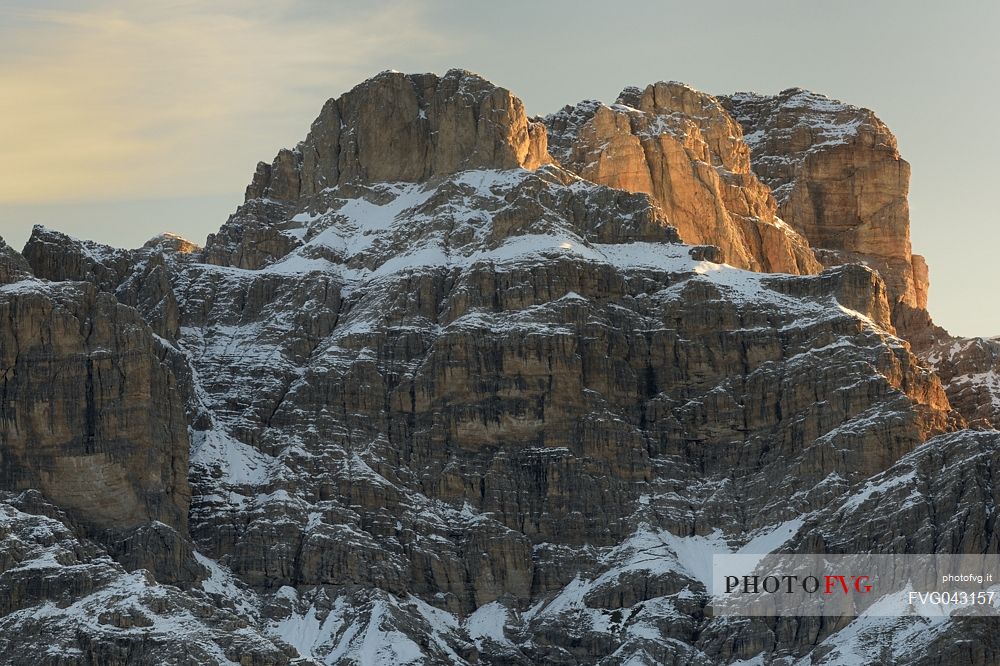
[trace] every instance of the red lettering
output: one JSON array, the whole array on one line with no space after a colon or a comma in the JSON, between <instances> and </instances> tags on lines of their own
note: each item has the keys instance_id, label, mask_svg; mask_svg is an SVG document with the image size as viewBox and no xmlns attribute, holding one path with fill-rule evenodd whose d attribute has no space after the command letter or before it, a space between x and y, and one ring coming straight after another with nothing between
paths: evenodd
<instances>
[{"instance_id":1,"label":"red lettering","mask_svg":"<svg viewBox=\"0 0 1000 666\"><path fill-rule=\"evenodd\" d=\"M845 576L841 575L837 576L826 575L824 578L825 580L825 594L832 594L834 589L835 583L839 582L840 586L845 594L849 592L849 588Z\"/></svg>"}]
</instances>

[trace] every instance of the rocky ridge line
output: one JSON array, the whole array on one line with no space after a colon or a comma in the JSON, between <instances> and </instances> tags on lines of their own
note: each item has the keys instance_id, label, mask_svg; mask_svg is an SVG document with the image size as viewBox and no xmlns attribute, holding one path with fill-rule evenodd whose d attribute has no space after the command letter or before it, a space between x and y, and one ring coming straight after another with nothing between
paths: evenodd
<instances>
[{"instance_id":1,"label":"rocky ridge line","mask_svg":"<svg viewBox=\"0 0 1000 666\"><path fill-rule=\"evenodd\" d=\"M150 394L185 420L190 441L190 535L141 515L135 533L117 542L84 527L29 491L0 497L0 583L22 600L0 618L0 647L50 663L174 662L192 645L203 663L655 663L710 664L766 656L776 663L837 663L851 646L842 627L812 623L734 626L704 618L706 557L759 544L819 549L860 534L862 547L902 552L918 546L879 524L855 528L862 515L838 510L872 497L900 531L996 549L984 485L1000 442L994 433L964 432L939 380L896 334L900 301L874 270L849 263L806 275L752 273L718 263L737 243L764 268L746 229L776 228L802 273L815 272L797 232L782 227L737 138L741 130L713 98L670 83L624 91L621 109L567 111L589 123L602 114L617 124L610 146L645 142L671 164L662 178L716 193L714 222L734 244L729 249L681 244L663 195L581 179L588 166L553 164L541 156L545 131L507 91L455 69L442 77L383 73L329 104L303 144L258 172L243 205L203 249L167 236L126 252L36 228L22 258L0 247L11 284L0 289L0 305L18 306L20 295L63 293L61 308L80 309L94 293L134 326L138 363L158 359L151 372L126 371L142 389L173 378L174 390ZM906 644L915 663L990 664L996 641L974 624L914 622L857 626L882 653ZM123 439L126 453L172 454L151 449L125 427L143 424L109 397L96 446ZM391 122L399 115L398 143L355 141L366 116ZM60 368L97 353L67 335L50 337ZM590 133L564 127L551 135L554 155L584 151ZM22 401L10 401L4 426L30 418ZM920 482L902 492L872 493L912 474ZM931 484L922 481L941 459L954 472ZM666 139L632 132L662 124ZM940 524L944 515L968 515L963 524ZM67 420L86 427L86 409ZM427 136L431 122L450 139ZM334 115L352 119L334 132ZM969 635L983 648L966 650Z\"/></svg>"},{"instance_id":2,"label":"rocky ridge line","mask_svg":"<svg viewBox=\"0 0 1000 666\"><path fill-rule=\"evenodd\" d=\"M626 88L612 107L588 100L545 118L553 152L562 166L593 182L651 195L686 243L718 245L722 260L741 268L806 275L821 270L806 240L776 217L776 204L770 192L751 171L749 150L742 139L742 130L715 98L679 83L658 83L644 89Z\"/></svg>"}]
</instances>

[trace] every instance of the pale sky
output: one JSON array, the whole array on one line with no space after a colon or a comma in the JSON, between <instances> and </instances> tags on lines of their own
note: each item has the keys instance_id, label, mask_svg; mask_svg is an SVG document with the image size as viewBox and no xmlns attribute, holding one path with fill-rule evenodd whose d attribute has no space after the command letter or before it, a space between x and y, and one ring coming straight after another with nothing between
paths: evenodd
<instances>
[{"instance_id":1,"label":"pale sky","mask_svg":"<svg viewBox=\"0 0 1000 666\"><path fill-rule=\"evenodd\" d=\"M409 0L358 3L321 0L111 1L0 0L0 150L6 169L0 181L0 235L19 249L36 223L114 245L134 247L161 231L173 231L201 243L237 207L256 163L301 140L324 102L384 68L418 73L460 67L476 71L522 97L530 114L546 114L587 97L613 101L622 87L676 79L716 95L746 89L768 94L798 85L875 111L897 135L901 152L912 165L911 197L913 250L926 256L931 270L930 310L938 323L961 335L1000 335L1000 312L994 286L1000 282L1000 220L993 200L999 175L1000 136L994 119L1000 106L1000 56L995 46L1000 3L985 0L951 3L911 0L650 2Z\"/></svg>"}]
</instances>

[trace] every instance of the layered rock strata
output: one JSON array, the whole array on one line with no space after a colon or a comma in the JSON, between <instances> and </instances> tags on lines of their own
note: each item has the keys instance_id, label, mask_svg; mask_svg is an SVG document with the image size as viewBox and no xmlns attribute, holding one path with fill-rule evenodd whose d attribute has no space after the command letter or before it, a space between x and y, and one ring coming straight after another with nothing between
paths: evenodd
<instances>
[{"instance_id":1,"label":"layered rock strata","mask_svg":"<svg viewBox=\"0 0 1000 666\"><path fill-rule=\"evenodd\" d=\"M155 519L186 533L189 502L187 425L172 373L160 363L159 344L140 314L89 282L46 282L27 277L0 288L0 370L3 376L3 399L0 405L0 431L3 441L0 487L7 490L38 489L77 520L98 528L129 528Z\"/></svg>"},{"instance_id":2,"label":"layered rock strata","mask_svg":"<svg viewBox=\"0 0 1000 666\"><path fill-rule=\"evenodd\" d=\"M254 664L831 663L879 657L901 663L988 664L998 651L988 628L973 621L818 623L807 617L773 622L725 622L705 616L712 553L851 548L897 552L943 549L996 552L991 505L998 434L964 431L940 380L896 333L903 305L922 313L915 278L911 300L873 259L866 268L784 224L733 119L715 99L674 83L624 91L617 105L581 104L539 122L526 119L520 100L476 76L455 69L444 76L383 73L326 105L304 142L256 171L245 202L203 249L175 237L157 237L138 250L116 250L37 227L22 257L0 246L2 352L8 359L3 425L21 439L3 440L2 467L11 491L0 497L0 588L11 592L0 618L0 651L26 663ZM83 494L58 460L108 452L130 484L106 486L125 499L111 505L102 493ZM189 473L190 510L169 458ZM915 314L903 329L936 336ZM40 422L38 404L63 411ZM190 460L170 457L190 442ZM860 634L869 653L851 653ZM806 239L821 250L822 272Z\"/></svg>"},{"instance_id":3,"label":"layered rock strata","mask_svg":"<svg viewBox=\"0 0 1000 666\"><path fill-rule=\"evenodd\" d=\"M876 269L885 280L893 310L893 322L897 330L940 375L953 405L968 421L987 427L1000 427L1000 384L997 380L996 343L988 339L955 337L934 323L926 308L930 273L923 257L911 252L908 200L910 166L900 155L894 135L873 112L794 87L771 97L744 92L718 98L721 103L743 127L745 141L750 146L753 171L773 190L781 217L806 237L824 266L858 261Z\"/></svg>"},{"instance_id":4,"label":"layered rock strata","mask_svg":"<svg viewBox=\"0 0 1000 666\"><path fill-rule=\"evenodd\" d=\"M749 150L742 139L742 130L715 98L679 83L660 83L642 89L626 88L612 107L593 101L586 101L544 118L550 135L551 151L561 165L589 181L651 195L686 243L718 245L723 260L735 266L756 270L802 274L818 272L820 266L804 238L776 218L776 203L770 192L751 171Z\"/></svg>"},{"instance_id":5,"label":"layered rock strata","mask_svg":"<svg viewBox=\"0 0 1000 666\"><path fill-rule=\"evenodd\" d=\"M949 401L971 424L981 428L1000 428L1000 338L957 338L949 336L939 340L934 344L921 350L921 355L941 378L946 387Z\"/></svg>"},{"instance_id":6,"label":"layered rock strata","mask_svg":"<svg viewBox=\"0 0 1000 666\"><path fill-rule=\"evenodd\" d=\"M770 187L778 203L778 215L809 240L824 266L861 261L878 270L886 282L892 304L899 302L914 308L926 309L927 267L921 256L911 254L908 196L910 166L899 154L895 136L873 112L794 87L771 97L744 92L718 98L720 102L744 128L743 138L751 151L752 170Z\"/></svg>"},{"instance_id":7,"label":"layered rock strata","mask_svg":"<svg viewBox=\"0 0 1000 666\"><path fill-rule=\"evenodd\" d=\"M522 101L507 91L468 71L452 69L442 77L433 74L411 75L386 71L325 104L305 140L291 150L281 150L271 164L260 162L245 195L248 202L256 200L259 211L247 211L208 239L205 256L208 262L254 269L294 248L295 240L274 232L271 226L260 221L283 212L281 204L319 193L325 189L352 183L417 182L467 169L520 167L531 169L550 162L544 124L527 119Z\"/></svg>"}]
</instances>

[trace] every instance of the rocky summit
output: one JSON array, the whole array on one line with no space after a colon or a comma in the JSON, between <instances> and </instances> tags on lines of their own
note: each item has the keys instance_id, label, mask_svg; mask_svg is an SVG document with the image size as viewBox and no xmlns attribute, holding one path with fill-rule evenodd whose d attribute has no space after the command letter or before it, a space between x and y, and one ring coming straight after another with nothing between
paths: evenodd
<instances>
[{"instance_id":1,"label":"rocky summit","mask_svg":"<svg viewBox=\"0 0 1000 666\"><path fill-rule=\"evenodd\" d=\"M804 90L713 96L672 81L625 88L613 105L584 100L543 118L529 118L517 96L468 71L439 75L384 72L325 104L301 143L256 166L243 203L203 247L167 233L136 249L116 249L37 226L20 254L0 242L0 658L5 664L86 665L161 664L532 664L983 665L1000 663L1000 638L988 620L972 618L723 618L707 614L712 554L754 552L998 553L996 514L1000 493L1000 341L951 337L927 313L928 266L910 248L907 197L909 170L891 133L875 114Z\"/></svg>"}]
</instances>

